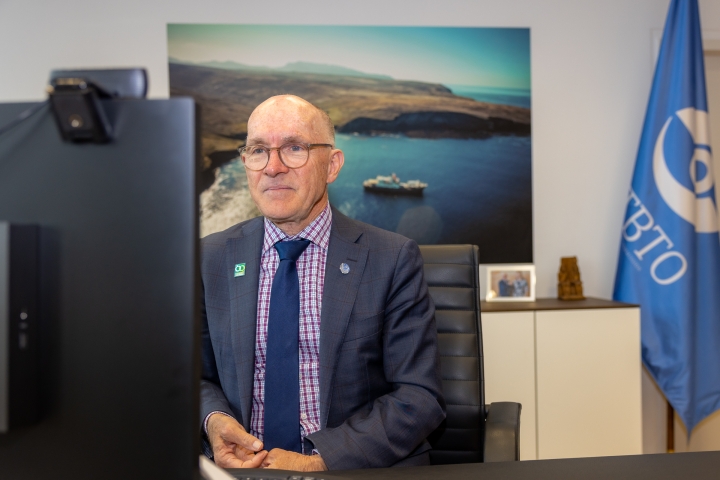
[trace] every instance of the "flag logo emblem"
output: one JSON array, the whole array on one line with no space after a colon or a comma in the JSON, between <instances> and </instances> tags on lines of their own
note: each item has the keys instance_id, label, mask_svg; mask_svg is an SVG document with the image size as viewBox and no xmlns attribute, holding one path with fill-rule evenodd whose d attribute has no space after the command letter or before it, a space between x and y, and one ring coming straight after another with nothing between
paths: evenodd
<instances>
[{"instance_id":1,"label":"flag logo emblem","mask_svg":"<svg viewBox=\"0 0 720 480\"><path fill-rule=\"evenodd\" d=\"M653 158L653 174L656 185L661 196L667 205L679 216L695 226L696 233L712 233L718 231L718 217L712 193L714 182L712 163L712 155L709 149L709 143L708 112L690 107L682 109L666 120L657 138L654 149ZM691 136L694 143L694 149L689 165L689 173L694 189L690 189L677 180L670 170L666 161L664 150L667 133L671 123L677 117Z\"/></svg>"},{"instance_id":2,"label":"flag logo emblem","mask_svg":"<svg viewBox=\"0 0 720 480\"><path fill-rule=\"evenodd\" d=\"M236 264L234 270L234 275L235 277L244 276L245 274L245 268L246 264L244 263L239 263L241 264Z\"/></svg>"}]
</instances>

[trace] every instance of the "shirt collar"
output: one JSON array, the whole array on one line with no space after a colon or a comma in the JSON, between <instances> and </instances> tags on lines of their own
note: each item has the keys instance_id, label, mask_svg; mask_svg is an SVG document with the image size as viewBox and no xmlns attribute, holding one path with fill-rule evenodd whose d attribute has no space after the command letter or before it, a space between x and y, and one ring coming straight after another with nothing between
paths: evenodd
<instances>
[{"instance_id":1,"label":"shirt collar","mask_svg":"<svg viewBox=\"0 0 720 480\"><path fill-rule=\"evenodd\" d=\"M309 240L316 245L327 251L329 244L330 234L332 219L332 212L328 201L325 207L320 213L307 227L297 234L290 237L283 232L280 228L267 218L264 218L264 224L265 230L262 254L264 254L279 241L290 240L305 239Z\"/></svg>"}]
</instances>

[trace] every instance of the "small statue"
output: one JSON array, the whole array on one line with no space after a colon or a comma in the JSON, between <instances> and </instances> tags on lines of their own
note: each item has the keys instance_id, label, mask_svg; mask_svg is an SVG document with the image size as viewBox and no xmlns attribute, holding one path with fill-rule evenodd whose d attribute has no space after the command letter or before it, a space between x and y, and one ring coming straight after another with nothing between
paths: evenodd
<instances>
[{"instance_id":1,"label":"small statue","mask_svg":"<svg viewBox=\"0 0 720 480\"><path fill-rule=\"evenodd\" d=\"M583 289L576 257L563 257L558 275L558 298L561 300L580 300L585 299L583 293Z\"/></svg>"}]
</instances>

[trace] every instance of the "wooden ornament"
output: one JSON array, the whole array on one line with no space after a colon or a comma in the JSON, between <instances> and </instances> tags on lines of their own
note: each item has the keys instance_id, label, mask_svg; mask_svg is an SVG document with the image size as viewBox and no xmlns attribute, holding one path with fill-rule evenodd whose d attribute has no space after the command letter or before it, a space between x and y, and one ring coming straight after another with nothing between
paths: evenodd
<instances>
[{"instance_id":1,"label":"wooden ornament","mask_svg":"<svg viewBox=\"0 0 720 480\"><path fill-rule=\"evenodd\" d=\"M563 300L581 300L585 299L583 292L583 288L577 261L577 257L562 257L560 268L558 275L558 299Z\"/></svg>"}]
</instances>

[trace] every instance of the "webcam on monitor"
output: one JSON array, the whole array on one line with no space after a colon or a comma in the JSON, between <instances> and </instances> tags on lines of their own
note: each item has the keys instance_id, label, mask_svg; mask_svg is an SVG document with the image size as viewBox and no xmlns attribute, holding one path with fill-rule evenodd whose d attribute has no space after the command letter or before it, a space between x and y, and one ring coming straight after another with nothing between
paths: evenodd
<instances>
[{"instance_id":1,"label":"webcam on monitor","mask_svg":"<svg viewBox=\"0 0 720 480\"><path fill-rule=\"evenodd\" d=\"M147 91L147 73L143 68L129 69L97 70L56 70L51 73L48 89L50 105L57 125L64 140L79 143L87 142L96 143L106 143L113 139L113 130L111 122L101 100L113 98L129 98L140 99L145 98Z\"/></svg>"}]
</instances>

